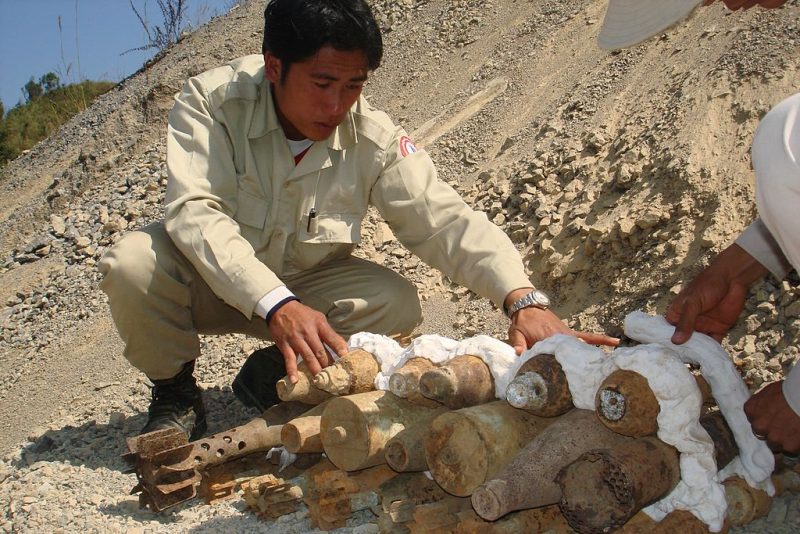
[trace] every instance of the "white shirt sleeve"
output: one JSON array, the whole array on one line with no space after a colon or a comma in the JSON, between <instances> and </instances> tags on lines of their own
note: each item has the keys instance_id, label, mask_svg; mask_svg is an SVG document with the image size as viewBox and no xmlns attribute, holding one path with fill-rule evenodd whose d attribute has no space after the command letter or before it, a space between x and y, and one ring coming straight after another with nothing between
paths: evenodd
<instances>
[{"instance_id":1,"label":"white shirt sleeve","mask_svg":"<svg viewBox=\"0 0 800 534\"><path fill-rule=\"evenodd\" d=\"M264 320L272 310L279 304L289 298L296 298L294 294L285 286L281 285L265 294L257 303L254 312Z\"/></svg>"},{"instance_id":2,"label":"white shirt sleeve","mask_svg":"<svg viewBox=\"0 0 800 534\"><path fill-rule=\"evenodd\" d=\"M780 247L761 219L756 219L734 242L766 268L779 279L783 279L793 267L784 255Z\"/></svg>"},{"instance_id":3,"label":"white shirt sleeve","mask_svg":"<svg viewBox=\"0 0 800 534\"><path fill-rule=\"evenodd\" d=\"M783 393L789 406L800 416L800 365L795 364L784 380L782 387Z\"/></svg>"}]
</instances>

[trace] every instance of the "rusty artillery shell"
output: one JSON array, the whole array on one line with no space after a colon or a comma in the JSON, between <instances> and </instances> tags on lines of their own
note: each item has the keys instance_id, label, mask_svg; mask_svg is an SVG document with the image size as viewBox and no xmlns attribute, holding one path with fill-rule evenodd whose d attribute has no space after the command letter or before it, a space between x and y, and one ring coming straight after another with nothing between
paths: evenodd
<instances>
[{"instance_id":1,"label":"rusty artillery shell","mask_svg":"<svg viewBox=\"0 0 800 534\"><path fill-rule=\"evenodd\" d=\"M276 383L276 390L279 397L282 401L298 401L306 404L317 405L330 398L331 394L318 388L313 385L313 378L305 362L299 362L297 367L298 373L298 381L294 384L291 383L288 376L283 378Z\"/></svg>"},{"instance_id":2,"label":"rusty artillery shell","mask_svg":"<svg viewBox=\"0 0 800 534\"><path fill-rule=\"evenodd\" d=\"M595 402L597 413L603 423L612 430L621 434L633 437L640 437L655 434L658 429L657 418L660 411L660 406L645 377L636 372L625 370L617 370L607 377L603 382L597 392Z\"/></svg>"},{"instance_id":3,"label":"rusty artillery shell","mask_svg":"<svg viewBox=\"0 0 800 534\"><path fill-rule=\"evenodd\" d=\"M598 448L610 448L626 442L631 439L610 430L601 423L592 411L575 409L556 419L542 419L554 422L531 440L507 465L503 471L477 488L472 495L472 503L476 512L485 519L493 521L512 511L538 507L558 503L562 493L555 481L556 475L563 466L570 463L587 451Z\"/></svg>"},{"instance_id":4,"label":"rusty artillery shell","mask_svg":"<svg viewBox=\"0 0 800 534\"><path fill-rule=\"evenodd\" d=\"M379 364L373 355L361 349L354 349L344 355L333 364L321 370L313 379L313 383L316 387L333 395L341 396L365 392L374 390L374 378L380 370Z\"/></svg>"},{"instance_id":5,"label":"rusty artillery shell","mask_svg":"<svg viewBox=\"0 0 800 534\"><path fill-rule=\"evenodd\" d=\"M434 407L441 404L436 401L423 396L419 389L419 384L421 375L437 366L428 359L424 357L414 357L409 359L406 363L391 375L389 381L389 390L399 397L408 399L411 403Z\"/></svg>"},{"instance_id":6,"label":"rusty artillery shell","mask_svg":"<svg viewBox=\"0 0 800 534\"><path fill-rule=\"evenodd\" d=\"M644 507L661 498L674 488L680 480L679 456L676 449L653 437L643 437L613 448L589 451L560 471L556 480L562 491L560 506L562 512L572 528L580 533L605 532L619 528Z\"/></svg>"},{"instance_id":7,"label":"rusty artillery shell","mask_svg":"<svg viewBox=\"0 0 800 534\"><path fill-rule=\"evenodd\" d=\"M545 354L539 354L526 361L519 369L514 380L510 383L506 391L506 396L508 403L517 408L524 409L535 415L546 417L561 415L573 407L572 399L567 380L561 366L553 355Z\"/></svg>"},{"instance_id":8,"label":"rusty artillery shell","mask_svg":"<svg viewBox=\"0 0 800 534\"><path fill-rule=\"evenodd\" d=\"M494 379L486 363L480 357L469 355L462 355L455 357L438 367L425 372L420 378L419 389L423 396L441 403L450 408L455 409L482 404L495 399Z\"/></svg>"},{"instance_id":9,"label":"rusty artillery shell","mask_svg":"<svg viewBox=\"0 0 800 534\"><path fill-rule=\"evenodd\" d=\"M700 417L699 422L708 433L714 444L714 450L716 463L718 469L722 469L739 454L739 450L732 432L720 411L713 411L705 414Z\"/></svg>"},{"instance_id":10,"label":"rusty artillery shell","mask_svg":"<svg viewBox=\"0 0 800 534\"><path fill-rule=\"evenodd\" d=\"M728 505L727 512L727 518L730 523L735 526L744 525L768 514L772 503L772 498L765 492L761 490L753 488L740 478L736 477L732 477L723 482L726 500Z\"/></svg>"},{"instance_id":11,"label":"rusty artillery shell","mask_svg":"<svg viewBox=\"0 0 800 534\"><path fill-rule=\"evenodd\" d=\"M443 406L433 410L428 416L401 431L387 442L384 453L386 462L391 468L398 472L424 471L428 469L425 454L425 440L429 432L430 424L435 418L449 410Z\"/></svg>"},{"instance_id":12,"label":"rusty artillery shell","mask_svg":"<svg viewBox=\"0 0 800 534\"><path fill-rule=\"evenodd\" d=\"M502 400L442 414L431 422L429 433L425 440L425 452L427 465L437 483L446 491L457 496L468 496L483 482L497 473L532 439L555 420L548 418L541 418L514 408Z\"/></svg>"},{"instance_id":13,"label":"rusty artillery shell","mask_svg":"<svg viewBox=\"0 0 800 534\"><path fill-rule=\"evenodd\" d=\"M413 404L386 391L374 391L343 397L335 397L330 400L322 414L320 434L325 453L336 466L346 471L350 471L385 463L384 449L387 442L406 427L411 426L424 419L429 415L431 409Z\"/></svg>"},{"instance_id":14,"label":"rusty artillery shell","mask_svg":"<svg viewBox=\"0 0 800 534\"><path fill-rule=\"evenodd\" d=\"M323 449L320 437L320 432L321 416L327 403L327 401L312 408L300 416L295 418L284 424L281 430L281 440L285 448L290 452L295 453L322 453Z\"/></svg>"}]
</instances>

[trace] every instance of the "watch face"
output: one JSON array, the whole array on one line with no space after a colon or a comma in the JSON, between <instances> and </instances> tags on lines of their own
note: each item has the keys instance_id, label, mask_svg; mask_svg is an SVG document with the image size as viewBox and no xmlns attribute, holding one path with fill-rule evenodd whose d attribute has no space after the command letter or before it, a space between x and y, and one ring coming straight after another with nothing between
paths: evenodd
<instances>
[{"instance_id":1,"label":"watch face","mask_svg":"<svg viewBox=\"0 0 800 534\"><path fill-rule=\"evenodd\" d=\"M548 296L543 292L539 290L534 290L532 295L537 303L544 306L550 306L550 300Z\"/></svg>"}]
</instances>

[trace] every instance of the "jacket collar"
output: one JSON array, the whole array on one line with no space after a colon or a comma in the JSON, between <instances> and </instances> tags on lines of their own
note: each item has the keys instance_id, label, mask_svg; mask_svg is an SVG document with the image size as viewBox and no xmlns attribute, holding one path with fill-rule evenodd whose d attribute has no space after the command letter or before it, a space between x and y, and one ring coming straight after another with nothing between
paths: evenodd
<instances>
[{"instance_id":1,"label":"jacket collar","mask_svg":"<svg viewBox=\"0 0 800 534\"><path fill-rule=\"evenodd\" d=\"M275 108L272 96L271 85L263 74L248 133L249 139L258 138L278 130L283 135L282 129ZM329 148L336 150L342 150L353 146L358 139L354 117L353 113L359 102L356 102L344 119L336 128L326 141Z\"/></svg>"}]
</instances>

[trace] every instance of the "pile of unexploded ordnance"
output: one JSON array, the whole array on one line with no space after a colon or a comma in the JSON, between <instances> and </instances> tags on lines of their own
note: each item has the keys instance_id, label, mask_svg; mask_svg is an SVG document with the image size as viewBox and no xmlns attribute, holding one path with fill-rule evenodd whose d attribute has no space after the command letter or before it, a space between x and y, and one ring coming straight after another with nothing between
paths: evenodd
<instances>
[{"instance_id":1,"label":"pile of unexploded ordnance","mask_svg":"<svg viewBox=\"0 0 800 534\"><path fill-rule=\"evenodd\" d=\"M764 441L753 435L742 408L750 393L723 347L700 333L681 346L669 343L673 328L662 318L635 312L626 317L624 326L629 342L612 350L591 346L572 336L557 335L541 341L520 356L507 343L482 335L459 341L435 335L420 336L403 344L382 335L359 333L349 339L349 352L313 377L301 362L298 382L281 379L276 386L281 402L246 424L190 443L180 431L161 430L129 439L127 458L136 471L141 504L158 511L199 496L209 502L224 498L244 498L249 510L268 522L306 505L313 524L323 530L342 527L355 511L372 510L380 532L670 532L720 532L768 514L773 494L800 490L800 473L793 467L776 468L776 459Z\"/></svg>"}]
</instances>

